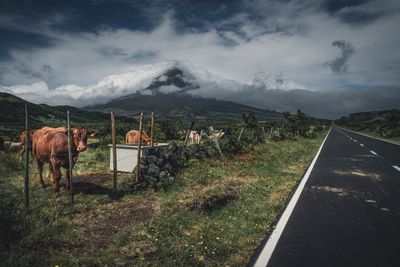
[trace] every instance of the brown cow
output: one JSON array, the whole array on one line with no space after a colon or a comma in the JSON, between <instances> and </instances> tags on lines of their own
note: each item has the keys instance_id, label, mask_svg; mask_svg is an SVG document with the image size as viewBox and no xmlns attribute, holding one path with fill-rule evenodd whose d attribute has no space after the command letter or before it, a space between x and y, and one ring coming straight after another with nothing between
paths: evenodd
<instances>
[{"instance_id":1,"label":"brown cow","mask_svg":"<svg viewBox=\"0 0 400 267\"><path fill-rule=\"evenodd\" d=\"M61 177L60 167L67 169L69 168L68 149L68 133L65 128L53 128L45 127L35 132L32 139L32 153L37 163L37 167L40 178L40 182L43 188L44 187L44 183L42 175L43 167L43 163L50 163L51 167L53 191L56 196L59 196L59 184ZM75 165L79 152L82 152L86 150L87 140L88 136L95 134L90 132L84 127L80 127L78 128L73 128L71 132L71 147L73 159L73 165ZM69 182L70 180L69 174L67 171L67 189L69 190L70 186Z\"/></svg>"},{"instance_id":2,"label":"brown cow","mask_svg":"<svg viewBox=\"0 0 400 267\"><path fill-rule=\"evenodd\" d=\"M126 144L134 144L138 145L139 143L139 131L137 130L130 130L126 135ZM143 130L142 132L142 145L147 146L151 145L151 139Z\"/></svg>"}]
</instances>

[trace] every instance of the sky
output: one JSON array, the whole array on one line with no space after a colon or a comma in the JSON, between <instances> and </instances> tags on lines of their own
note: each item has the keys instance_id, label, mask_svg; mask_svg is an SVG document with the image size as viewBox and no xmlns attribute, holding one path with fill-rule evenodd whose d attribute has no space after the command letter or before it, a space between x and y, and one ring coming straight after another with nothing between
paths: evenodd
<instances>
[{"instance_id":1,"label":"sky","mask_svg":"<svg viewBox=\"0 0 400 267\"><path fill-rule=\"evenodd\" d=\"M0 86L7 87L45 82L49 91L65 85L74 85L85 88L97 83L106 76L134 71L142 66L173 60L186 62L225 79L247 84L264 77L280 77L294 88L266 88L262 91L256 86L253 91L248 85L241 92L229 93L229 88L223 88L217 97L280 111L302 109L316 116L335 117L351 112L390 108L400 108L400 33L400 1L392 0L241 0L222 1L108 0L62 0L56 1L0 0Z\"/></svg>"}]
</instances>

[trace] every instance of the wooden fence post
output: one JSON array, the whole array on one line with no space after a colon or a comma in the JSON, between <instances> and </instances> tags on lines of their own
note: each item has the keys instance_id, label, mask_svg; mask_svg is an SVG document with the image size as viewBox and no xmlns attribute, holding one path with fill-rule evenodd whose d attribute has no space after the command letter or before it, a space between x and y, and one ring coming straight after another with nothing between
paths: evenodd
<instances>
[{"instance_id":1,"label":"wooden fence post","mask_svg":"<svg viewBox=\"0 0 400 267\"><path fill-rule=\"evenodd\" d=\"M140 172L140 167L141 155L142 141L142 137L143 119L143 113L140 114L139 127L139 138L138 151L137 155L136 176L136 180L137 184L139 182Z\"/></svg>"},{"instance_id":2,"label":"wooden fence post","mask_svg":"<svg viewBox=\"0 0 400 267\"><path fill-rule=\"evenodd\" d=\"M194 122L192 121L191 121L188 129L186 133L186 135L184 144L187 145L188 141L189 141L189 137L190 133L194 126Z\"/></svg>"},{"instance_id":3,"label":"wooden fence post","mask_svg":"<svg viewBox=\"0 0 400 267\"><path fill-rule=\"evenodd\" d=\"M200 132L199 145L201 142L204 131L203 128Z\"/></svg>"},{"instance_id":4,"label":"wooden fence post","mask_svg":"<svg viewBox=\"0 0 400 267\"><path fill-rule=\"evenodd\" d=\"M242 127L238 137L238 140L237 141L239 142L241 138L242 134L244 130L244 127Z\"/></svg>"},{"instance_id":5,"label":"wooden fence post","mask_svg":"<svg viewBox=\"0 0 400 267\"><path fill-rule=\"evenodd\" d=\"M263 136L264 142L265 142L267 138L266 135L265 129L264 126L260 129L262 129Z\"/></svg>"},{"instance_id":6,"label":"wooden fence post","mask_svg":"<svg viewBox=\"0 0 400 267\"><path fill-rule=\"evenodd\" d=\"M117 161L116 142L116 136L115 117L115 113L113 112L111 112L111 118L112 136L112 146L113 164L113 193L116 193L117 189Z\"/></svg>"},{"instance_id":7,"label":"wooden fence post","mask_svg":"<svg viewBox=\"0 0 400 267\"><path fill-rule=\"evenodd\" d=\"M151 115L151 147L154 147L154 112L152 112Z\"/></svg>"},{"instance_id":8,"label":"wooden fence post","mask_svg":"<svg viewBox=\"0 0 400 267\"><path fill-rule=\"evenodd\" d=\"M28 120L28 106L26 102L25 105L25 130L26 134L25 145L25 166L24 185L24 205L26 210L28 210L29 206L29 142L30 136Z\"/></svg>"},{"instance_id":9,"label":"wooden fence post","mask_svg":"<svg viewBox=\"0 0 400 267\"><path fill-rule=\"evenodd\" d=\"M215 132L213 126L211 126L209 127L212 137L214 138L212 138L214 142L217 149L221 156L223 156L223 154L218 142L218 138L215 136Z\"/></svg>"},{"instance_id":10,"label":"wooden fence post","mask_svg":"<svg viewBox=\"0 0 400 267\"><path fill-rule=\"evenodd\" d=\"M70 188L70 202L72 203L74 202L73 185L72 169L73 167L71 146L71 142L70 125L70 113L68 109L67 112L67 120L68 138L68 154L69 166L68 170L69 176L70 182L69 180Z\"/></svg>"}]
</instances>

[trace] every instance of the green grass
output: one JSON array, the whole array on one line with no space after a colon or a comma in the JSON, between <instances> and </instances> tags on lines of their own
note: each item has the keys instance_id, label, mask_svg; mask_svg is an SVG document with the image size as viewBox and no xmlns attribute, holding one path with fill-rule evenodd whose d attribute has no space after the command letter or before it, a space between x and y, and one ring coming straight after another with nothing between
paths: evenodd
<instances>
[{"instance_id":1,"label":"green grass","mask_svg":"<svg viewBox=\"0 0 400 267\"><path fill-rule=\"evenodd\" d=\"M70 206L66 195L54 200L51 193L51 188L41 189L32 169L31 210L27 215L22 206L23 169L16 155L1 156L0 169L2 176L0 183L1 230L0 257L4 266L48 266L57 264L61 266L167 266L246 266L254 250L269 231L272 223L283 208L289 195L311 161L323 139L322 135L315 139L302 139L256 145L252 152L229 159L200 161L191 159L188 168L183 171L170 186L157 191L122 192L116 196L106 193L80 193L75 196L75 206ZM107 180L110 175L108 168L108 149L99 149L83 152L74 172L78 181L95 179L106 176L106 181L101 185L110 189L111 180ZM120 184L130 178L129 174L120 174ZM4 163L6 158L10 158L9 162Z\"/></svg>"}]
</instances>

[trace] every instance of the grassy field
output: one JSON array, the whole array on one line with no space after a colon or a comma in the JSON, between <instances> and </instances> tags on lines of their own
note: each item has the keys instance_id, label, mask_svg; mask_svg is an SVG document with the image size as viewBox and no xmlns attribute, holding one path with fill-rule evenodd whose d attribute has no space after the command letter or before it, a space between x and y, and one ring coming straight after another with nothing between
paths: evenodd
<instances>
[{"instance_id":1,"label":"grassy field","mask_svg":"<svg viewBox=\"0 0 400 267\"><path fill-rule=\"evenodd\" d=\"M79 162L74 170L76 194L74 206L69 205L67 194L57 199L52 199L51 186L41 189L32 164L31 177L31 210L26 214L22 204L23 172L21 160L15 154L0 155L0 222L1 226L0 265L7 266L210 266L246 266L253 252L270 228L272 223L283 208L288 197L314 156L325 136L321 135L315 139L299 139L295 141L269 142L256 146L249 154L243 154L232 159L210 160L205 161L191 160L188 167L176 179L172 185L157 191L153 190L129 192L124 190L124 184L131 178L129 174L119 174L120 191L116 196L111 193L111 174L108 168L108 149L90 150L81 154Z\"/></svg>"}]
</instances>

